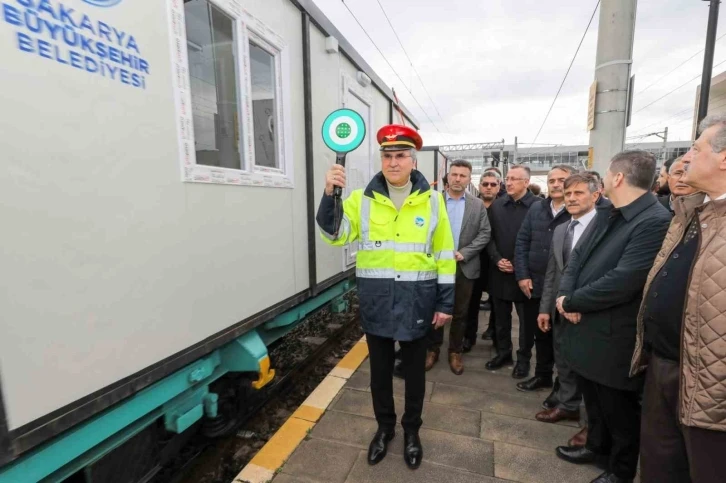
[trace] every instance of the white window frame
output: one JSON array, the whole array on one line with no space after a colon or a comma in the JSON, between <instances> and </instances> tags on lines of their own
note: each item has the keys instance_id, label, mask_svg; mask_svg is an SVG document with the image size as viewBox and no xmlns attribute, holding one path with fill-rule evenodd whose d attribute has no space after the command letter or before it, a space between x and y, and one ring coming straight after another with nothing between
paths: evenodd
<instances>
[{"instance_id":1,"label":"white window frame","mask_svg":"<svg viewBox=\"0 0 726 483\"><path fill-rule=\"evenodd\" d=\"M286 42L269 27L243 9L233 0L208 0L232 19L236 43L238 110L239 126L241 130L239 134L240 169L224 168L197 164L195 147L186 33L185 13L183 3L177 0L167 0L173 73L173 80L180 159L183 182L283 188L294 188L293 155L292 143L291 74L290 49ZM252 113L251 78L249 44L250 40L273 56L275 64L276 153L279 169L255 165L254 140Z\"/></svg>"}]
</instances>

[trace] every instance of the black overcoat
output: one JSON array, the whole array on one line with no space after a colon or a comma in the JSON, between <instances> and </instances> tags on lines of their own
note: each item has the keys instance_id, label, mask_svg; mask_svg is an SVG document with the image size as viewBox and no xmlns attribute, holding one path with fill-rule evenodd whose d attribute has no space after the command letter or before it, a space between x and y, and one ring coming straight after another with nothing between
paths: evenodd
<instances>
[{"instance_id":1,"label":"black overcoat","mask_svg":"<svg viewBox=\"0 0 726 483\"><path fill-rule=\"evenodd\" d=\"M573 250L560 284L559 295L566 296L562 307L568 312L582 313L580 324L567 324L563 333L562 355L575 372L588 379L613 388L624 390L639 390L643 381L639 378L630 379L629 372L636 337L636 321L646 278L660 249L672 217L649 191L627 206L616 209L606 205L597 206L598 214L592 222L596 225L588 238Z\"/></svg>"},{"instance_id":2,"label":"black overcoat","mask_svg":"<svg viewBox=\"0 0 726 483\"><path fill-rule=\"evenodd\" d=\"M515 264L515 247L517 235L527 213L532 204L542 200L528 191L523 197L516 201L509 195L496 199L489 208L491 232L491 240L487 248L490 260L488 290L493 297L516 302L524 302L526 298L519 288L514 273L505 273L498 270L497 263L504 258Z\"/></svg>"}]
</instances>

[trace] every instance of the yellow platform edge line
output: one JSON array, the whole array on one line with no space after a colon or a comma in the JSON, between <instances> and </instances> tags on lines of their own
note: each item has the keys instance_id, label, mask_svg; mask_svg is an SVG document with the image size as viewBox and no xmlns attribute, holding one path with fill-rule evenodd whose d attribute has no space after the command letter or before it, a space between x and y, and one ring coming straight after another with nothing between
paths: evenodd
<instances>
[{"instance_id":1,"label":"yellow platform edge line","mask_svg":"<svg viewBox=\"0 0 726 483\"><path fill-rule=\"evenodd\" d=\"M235 478L233 482L246 481L253 483L265 483L298 447L326 411L320 408L307 405L303 403L277 431ZM364 335L323 380L317 388L324 384L329 385L329 378L334 377L344 379L348 379L369 355ZM326 405L327 407L342 389L344 384L340 384L340 389L330 395Z\"/></svg>"}]
</instances>

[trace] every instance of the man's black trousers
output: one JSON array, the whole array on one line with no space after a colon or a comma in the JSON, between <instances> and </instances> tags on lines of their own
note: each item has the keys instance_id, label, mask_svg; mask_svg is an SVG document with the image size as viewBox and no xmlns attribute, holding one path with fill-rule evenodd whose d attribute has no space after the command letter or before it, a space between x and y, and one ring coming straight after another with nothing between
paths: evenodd
<instances>
[{"instance_id":1,"label":"man's black trousers","mask_svg":"<svg viewBox=\"0 0 726 483\"><path fill-rule=\"evenodd\" d=\"M588 418L588 436L586 444L586 448L594 452L609 456L608 470L623 479L633 479L636 474L639 453L641 412L639 392L621 390L609 387L587 379L578 374L578 385L583 395Z\"/></svg>"},{"instance_id":2,"label":"man's black trousers","mask_svg":"<svg viewBox=\"0 0 726 483\"><path fill-rule=\"evenodd\" d=\"M395 340L377 336L370 334L366 334L371 372L371 378L370 382L374 412L379 428L388 431L394 430L396 423L396 415L393 396L393 373L395 354ZM428 338L423 337L413 341L399 341L401 352L401 366L404 374L405 384L405 411L401 421L405 433L417 433L422 423L421 416L425 394L425 364L427 352Z\"/></svg>"},{"instance_id":3,"label":"man's black trousers","mask_svg":"<svg viewBox=\"0 0 726 483\"><path fill-rule=\"evenodd\" d=\"M523 303L524 321L520 320L520 326L524 325L525 332L524 343L520 340L520 351L518 351L518 361L529 362L531 358L532 347L536 345L536 359L535 376L540 376L550 380L553 376L554 358L554 348L552 331L544 332L540 330L537 323L537 319L539 315L540 298L535 298L527 300Z\"/></svg>"}]
</instances>

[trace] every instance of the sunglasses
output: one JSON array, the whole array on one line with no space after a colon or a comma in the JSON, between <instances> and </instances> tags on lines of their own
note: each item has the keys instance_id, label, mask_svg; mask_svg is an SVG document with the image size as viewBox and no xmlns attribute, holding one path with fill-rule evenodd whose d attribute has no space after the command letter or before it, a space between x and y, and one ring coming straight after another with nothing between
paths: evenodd
<instances>
[{"instance_id":1,"label":"sunglasses","mask_svg":"<svg viewBox=\"0 0 726 483\"><path fill-rule=\"evenodd\" d=\"M491 187L493 188L499 186L499 183L497 182L482 182L480 183L482 187Z\"/></svg>"}]
</instances>

